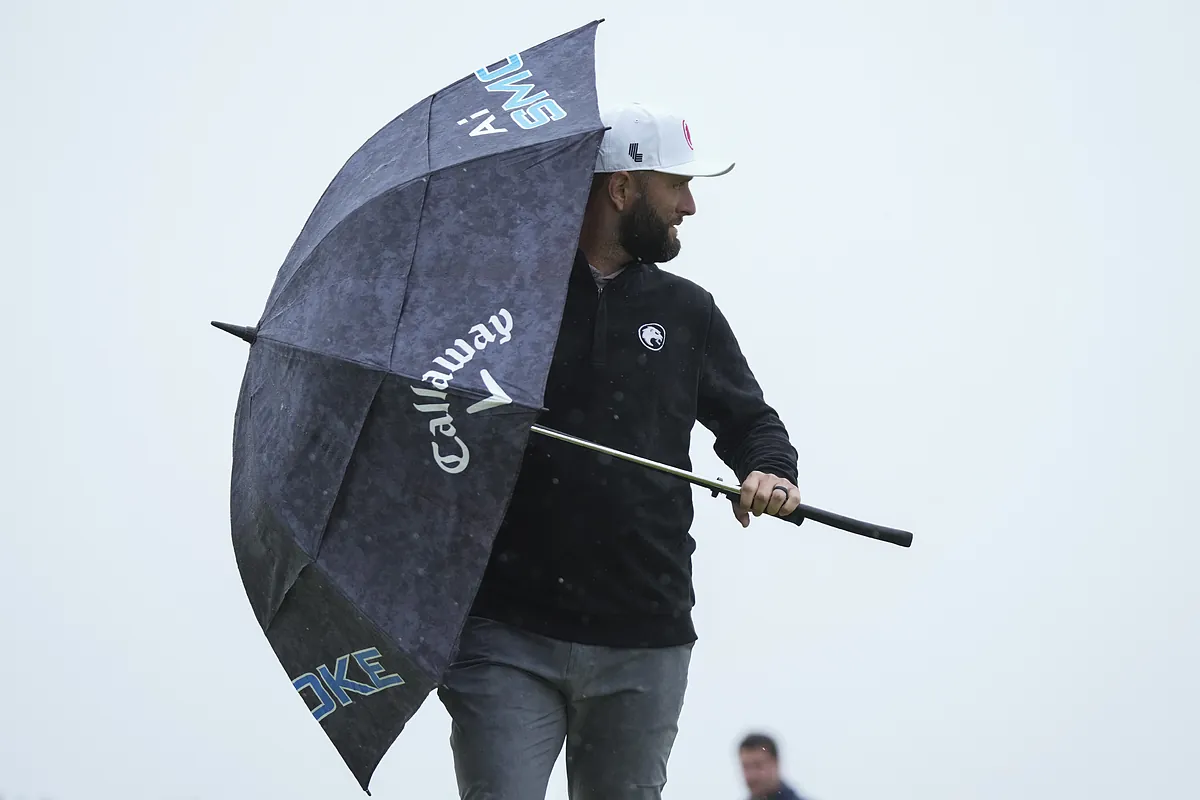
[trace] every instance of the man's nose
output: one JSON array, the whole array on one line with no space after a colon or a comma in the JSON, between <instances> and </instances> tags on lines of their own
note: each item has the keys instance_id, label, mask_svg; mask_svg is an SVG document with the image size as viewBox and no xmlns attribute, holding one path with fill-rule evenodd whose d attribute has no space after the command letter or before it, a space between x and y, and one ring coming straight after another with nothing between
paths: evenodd
<instances>
[{"instance_id":1,"label":"man's nose","mask_svg":"<svg viewBox=\"0 0 1200 800\"><path fill-rule=\"evenodd\" d=\"M686 216L694 215L696 212L696 206L694 198L689 187L685 186L681 193L680 200L677 209L680 214Z\"/></svg>"}]
</instances>

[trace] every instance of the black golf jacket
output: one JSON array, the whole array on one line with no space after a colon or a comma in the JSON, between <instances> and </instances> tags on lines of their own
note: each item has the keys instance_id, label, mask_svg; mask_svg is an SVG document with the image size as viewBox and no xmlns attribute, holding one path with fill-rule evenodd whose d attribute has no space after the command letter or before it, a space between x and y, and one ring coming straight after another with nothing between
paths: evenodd
<instances>
[{"instance_id":1,"label":"black golf jacket","mask_svg":"<svg viewBox=\"0 0 1200 800\"><path fill-rule=\"evenodd\" d=\"M620 647L658 647L690 643L697 638L690 614L694 604L691 559L696 544L689 531L693 519L692 486L685 480L538 434L531 434L513 496L471 613L561 640ZM776 412L767 404L732 331L709 293L693 282L644 263L630 264L600 291L583 254L577 252L544 399L545 411L539 424L622 451L690 470L690 436L697 420L715 434L714 450L740 481L756 469L796 481L797 455Z\"/></svg>"}]
</instances>

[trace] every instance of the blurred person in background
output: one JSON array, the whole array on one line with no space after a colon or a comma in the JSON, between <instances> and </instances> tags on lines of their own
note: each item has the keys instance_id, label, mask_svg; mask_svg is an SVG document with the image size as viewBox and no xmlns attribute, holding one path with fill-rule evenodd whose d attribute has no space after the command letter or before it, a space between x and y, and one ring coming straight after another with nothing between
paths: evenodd
<instances>
[{"instance_id":1,"label":"blurred person in background","mask_svg":"<svg viewBox=\"0 0 1200 800\"><path fill-rule=\"evenodd\" d=\"M780 772L778 743L770 736L763 733L751 733L741 740L738 752L745 783L750 792L750 800L806 800L782 780Z\"/></svg>"}]
</instances>

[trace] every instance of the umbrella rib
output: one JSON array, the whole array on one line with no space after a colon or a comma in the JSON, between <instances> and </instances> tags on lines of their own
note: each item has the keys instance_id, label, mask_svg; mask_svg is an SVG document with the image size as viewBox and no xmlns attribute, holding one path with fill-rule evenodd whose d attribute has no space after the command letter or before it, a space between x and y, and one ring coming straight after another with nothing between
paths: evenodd
<instances>
[{"instance_id":1,"label":"umbrella rib","mask_svg":"<svg viewBox=\"0 0 1200 800\"><path fill-rule=\"evenodd\" d=\"M432 137L432 107L442 92L439 91L430 96L426 124L426 166L419 218L423 216L429 193L430 182L433 175L432 164L432 153L430 144ZM393 361L400 326L404 318L410 294L408 290L408 280L406 278L403 297L400 302L400 307L392 333L392 344L388 352L388 360L389 366ZM422 227L418 223L417 234L414 240L409 269L410 278L420 245L422 233Z\"/></svg>"},{"instance_id":2,"label":"umbrella rib","mask_svg":"<svg viewBox=\"0 0 1200 800\"><path fill-rule=\"evenodd\" d=\"M401 191L420 179L428 184L428 174L424 174L384 190L364 201L343 216L315 243L293 273L282 283L276 296L280 297L311 267L313 254L354 215L373 203L395 192ZM305 298L307 294L299 294L285 305L267 308L259 324L261 329ZM342 280L351 280L358 276L347 276Z\"/></svg>"},{"instance_id":3,"label":"umbrella rib","mask_svg":"<svg viewBox=\"0 0 1200 800\"><path fill-rule=\"evenodd\" d=\"M308 254L292 274L280 285L277 296L282 296L311 264L311 255L351 217L365 206L393 192L405 189L415 181L424 181L425 187L421 207L423 212L428 193L430 181L435 177L455 168L467 167L475 162L493 158L496 154L486 154L447 164L432 170L430 159L430 138L432 122L432 113L427 120L427 168L425 172L409 180L384 190L361 203L342 217L313 245ZM602 126L597 128L561 136L547 141L525 145L505 152L508 156L550 145L566 146L606 129ZM305 296L301 296L282 308L272 307L266 310L259 324L261 329Z\"/></svg>"},{"instance_id":4,"label":"umbrella rib","mask_svg":"<svg viewBox=\"0 0 1200 800\"><path fill-rule=\"evenodd\" d=\"M394 371L387 367L383 367L347 356L322 351L306 346L285 341L268 336L258 335L258 341L266 341L304 353L330 359L357 366L367 370L381 373L385 376L395 376L410 381L422 382L417 376ZM445 391L467 399L478 400L491 396L488 392L477 391L460 386L451 386ZM505 413L498 410L492 413Z\"/></svg>"},{"instance_id":5,"label":"umbrella rib","mask_svg":"<svg viewBox=\"0 0 1200 800\"><path fill-rule=\"evenodd\" d=\"M342 498L346 485L346 477L362 442L362 433L377 401L386 379L386 372L380 379L372 395L355 435L354 445L351 449L339 478L337 491L330 505L322 525L320 537L317 542L310 564L315 562L319 557L325 541L334 512Z\"/></svg>"}]
</instances>

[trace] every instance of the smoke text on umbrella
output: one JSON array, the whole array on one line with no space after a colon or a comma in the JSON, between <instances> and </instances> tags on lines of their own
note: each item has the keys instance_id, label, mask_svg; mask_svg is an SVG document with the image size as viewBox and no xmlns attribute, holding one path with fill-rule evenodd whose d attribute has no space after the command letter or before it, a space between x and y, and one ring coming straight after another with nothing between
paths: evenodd
<instances>
[{"instance_id":1,"label":"smoke text on umbrella","mask_svg":"<svg viewBox=\"0 0 1200 800\"><path fill-rule=\"evenodd\" d=\"M378 649L373 647L337 657L333 672L324 664L319 665L315 672L308 672L293 680L294 689L302 696L305 689L312 691L319 704L310 710L314 718L319 722L337 710L353 703L350 693L369 696L389 688L406 684L404 679L396 674L386 674L386 668L378 662L382 657ZM349 662L352 657L371 683L367 684L347 677Z\"/></svg>"}]
</instances>

